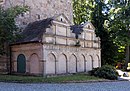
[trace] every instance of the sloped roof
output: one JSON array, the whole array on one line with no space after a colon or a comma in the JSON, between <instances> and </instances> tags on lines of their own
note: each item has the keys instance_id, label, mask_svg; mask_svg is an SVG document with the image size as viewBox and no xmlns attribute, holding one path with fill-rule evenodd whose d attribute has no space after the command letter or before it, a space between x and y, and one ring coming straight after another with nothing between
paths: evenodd
<instances>
[{"instance_id":1,"label":"sloped roof","mask_svg":"<svg viewBox=\"0 0 130 91\"><path fill-rule=\"evenodd\" d=\"M65 14L61 14L54 17L50 18L49 18L42 20L33 22L27 25L27 26L23 31L21 34L21 38L18 40L17 40L15 44L20 43L36 42L40 42L42 41L42 37L45 32L46 32L46 28L50 28L51 24L52 26L52 21L56 21L55 20L57 21L58 17L60 17L65 18L63 19L67 22L64 22L70 24L69 20L67 19L68 18L63 15ZM87 28L88 23L89 24L93 27L91 28L94 28L92 24L88 22L87 23L79 25L75 25L71 26L72 33L75 33L76 37L77 36L83 32L83 28ZM59 21L62 22L64 21Z\"/></svg>"},{"instance_id":2,"label":"sloped roof","mask_svg":"<svg viewBox=\"0 0 130 91\"><path fill-rule=\"evenodd\" d=\"M78 34L82 34L80 33L83 32L83 27L80 25L74 25L72 26L71 27L72 33Z\"/></svg>"},{"instance_id":3,"label":"sloped roof","mask_svg":"<svg viewBox=\"0 0 130 91\"><path fill-rule=\"evenodd\" d=\"M82 28L85 28L95 30L95 28L91 22L86 22L80 26L84 27ZM89 24L89 28L88 26Z\"/></svg>"},{"instance_id":4,"label":"sloped roof","mask_svg":"<svg viewBox=\"0 0 130 91\"><path fill-rule=\"evenodd\" d=\"M86 23L78 25L75 25L71 26L71 29L73 33L77 34L77 35L82 33L84 31L83 27L84 28L95 30L95 28L91 22L86 22ZM89 28L88 26L89 24Z\"/></svg>"},{"instance_id":5,"label":"sloped roof","mask_svg":"<svg viewBox=\"0 0 130 91\"><path fill-rule=\"evenodd\" d=\"M45 32L47 27L48 28L49 28L51 24L51 21L54 19L50 18L49 18L42 20L33 22L27 25L27 26L23 31L21 34L21 36L22 38L18 40L17 39L17 43L32 42L38 41L36 42L40 41L39 42L42 40L42 36Z\"/></svg>"},{"instance_id":6,"label":"sloped roof","mask_svg":"<svg viewBox=\"0 0 130 91\"><path fill-rule=\"evenodd\" d=\"M71 23L64 14L61 14L57 15L53 16L55 17L45 19L43 20L33 22L28 24L26 28L25 28L21 34L21 38L15 42L17 43L15 44L20 43L34 42L38 42L42 41L42 35L46 32L46 28L48 28L52 25L52 21L58 21L59 16L60 17L64 18L65 22L63 23L67 23L70 24ZM62 22L64 21L59 21Z\"/></svg>"}]
</instances>

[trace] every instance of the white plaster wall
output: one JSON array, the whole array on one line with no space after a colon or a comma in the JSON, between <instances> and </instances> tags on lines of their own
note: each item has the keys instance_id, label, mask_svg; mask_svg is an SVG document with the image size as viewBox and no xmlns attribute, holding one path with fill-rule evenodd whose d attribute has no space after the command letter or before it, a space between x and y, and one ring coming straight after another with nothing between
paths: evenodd
<instances>
[{"instance_id":1,"label":"white plaster wall","mask_svg":"<svg viewBox=\"0 0 130 91\"><path fill-rule=\"evenodd\" d=\"M99 47L98 43L93 43L93 47L99 48L97 47Z\"/></svg>"},{"instance_id":2,"label":"white plaster wall","mask_svg":"<svg viewBox=\"0 0 130 91\"><path fill-rule=\"evenodd\" d=\"M98 64L99 66L98 61L99 60L95 60L93 61L94 65L93 63L93 68L95 68L99 67Z\"/></svg>"},{"instance_id":3,"label":"white plaster wall","mask_svg":"<svg viewBox=\"0 0 130 91\"><path fill-rule=\"evenodd\" d=\"M81 48L82 47L84 47L84 41L80 41Z\"/></svg>"},{"instance_id":4,"label":"white plaster wall","mask_svg":"<svg viewBox=\"0 0 130 91\"><path fill-rule=\"evenodd\" d=\"M53 54L49 54L46 61L46 74L55 74L56 70L55 72L55 68L56 66L55 65L56 59L54 55Z\"/></svg>"},{"instance_id":5,"label":"white plaster wall","mask_svg":"<svg viewBox=\"0 0 130 91\"><path fill-rule=\"evenodd\" d=\"M51 28L46 28L46 33L49 34L55 34L54 27L53 29L54 26L49 27Z\"/></svg>"},{"instance_id":6,"label":"white plaster wall","mask_svg":"<svg viewBox=\"0 0 130 91\"><path fill-rule=\"evenodd\" d=\"M85 39L88 40L92 40L92 34L89 32L85 32Z\"/></svg>"},{"instance_id":7,"label":"white plaster wall","mask_svg":"<svg viewBox=\"0 0 130 91\"><path fill-rule=\"evenodd\" d=\"M73 55L71 55L71 56L68 63L68 67L69 73L76 73L76 60L77 60L75 56Z\"/></svg>"},{"instance_id":8,"label":"white plaster wall","mask_svg":"<svg viewBox=\"0 0 130 91\"><path fill-rule=\"evenodd\" d=\"M88 71L92 70L92 60L91 56L87 56L87 66L86 71Z\"/></svg>"},{"instance_id":9,"label":"white plaster wall","mask_svg":"<svg viewBox=\"0 0 130 91\"><path fill-rule=\"evenodd\" d=\"M46 66L49 66L45 68L47 69L45 70L52 69L53 67L53 72L55 68L56 73L59 74L66 73L68 68L68 73L75 73L76 71L76 66L77 68L77 72L82 72L86 71L87 72L91 70L93 69L91 68L95 67L96 67L100 64L99 63L95 63L97 59L96 58L97 53L99 56L100 52L99 51L101 50L96 50L91 48L90 50L90 48L86 48L82 49L82 47L73 47L62 45L55 45L47 44L44 50L45 50L44 52L45 60L46 58L48 62L48 54L52 53L56 56L56 60L57 60L55 64L56 64L56 69L54 66L54 62L52 66L52 64L47 64L47 63L46 61ZM66 59L64 55L60 55L63 54L65 54L68 59L68 60L69 61L65 62ZM93 63L93 67L92 66L92 59L94 60ZM85 59L86 60L85 64L86 63L85 65L84 63ZM73 55L71 54L75 54L75 56ZM55 60L54 58L51 60ZM66 65L67 62L67 67ZM77 64L77 66L75 65ZM54 72L53 74L55 74ZM77 60L77 63L76 62Z\"/></svg>"},{"instance_id":10,"label":"white plaster wall","mask_svg":"<svg viewBox=\"0 0 130 91\"><path fill-rule=\"evenodd\" d=\"M96 54L94 57L94 63L93 61L94 65L93 63L94 67L95 68L99 67L99 60Z\"/></svg>"},{"instance_id":11,"label":"white plaster wall","mask_svg":"<svg viewBox=\"0 0 130 91\"><path fill-rule=\"evenodd\" d=\"M59 35L66 36L66 27L61 26L57 26L56 29L56 35Z\"/></svg>"},{"instance_id":12,"label":"white plaster wall","mask_svg":"<svg viewBox=\"0 0 130 91\"><path fill-rule=\"evenodd\" d=\"M73 33L72 32L71 30L69 38L70 37L75 38L75 34Z\"/></svg>"},{"instance_id":13,"label":"white plaster wall","mask_svg":"<svg viewBox=\"0 0 130 91\"><path fill-rule=\"evenodd\" d=\"M70 37L71 36L71 32L70 27L67 27L67 37Z\"/></svg>"},{"instance_id":14,"label":"white plaster wall","mask_svg":"<svg viewBox=\"0 0 130 91\"><path fill-rule=\"evenodd\" d=\"M85 39L85 34L84 30L81 34L80 36L79 34L79 38L84 39Z\"/></svg>"},{"instance_id":15,"label":"white plaster wall","mask_svg":"<svg viewBox=\"0 0 130 91\"><path fill-rule=\"evenodd\" d=\"M59 55L58 64L58 74L66 73L66 65L67 61L66 57L62 54L63 55Z\"/></svg>"},{"instance_id":16,"label":"white plaster wall","mask_svg":"<svg viewBox=\"0 0 130 91\"><path fill-rule=\"evenodd\" d=\"M57 37L56 38L56 44L62 44L66 45L66 41L67 42L65 38Z\"/></svg>"},{"instance_id":17,"label":"white plaster wall","mask_svg":"<svg viewBox=\"0 0 130 91\"><path fill-rule=\"evenodd\" d=\"M85 47L92 47L92 42L90 41L85 41Z\"/></svg>"},{"instance_id":18,"label":"white plaster wall","mask_svg":"<svg viewBox=\"0 0 130 91\"><path fill-rule=\"evenodd\" d=\"M50 43L54 44L55 42L55 41L54 37L51 37L47 36L46 38L45 36L45 41L46 43Z\"/></svg>"},{"instance_id":19,"label":"white plaster wall","mask_svg":"<svg viewBox=\"0 0 130 91\"><path fill-rule=\"evenodd\" d=\"M76 45L76 40L68 39L67 41L68 45L74 45L72 46Z\"/></svg>"},{"instance_id":20,"label":"white plaster wall","mask_svg":"<svg viewBox=\"0 0 130 91\"><path fill-rule=\"evenodd\" d=\"M80 59L77 64L78 67L77 68L78 72L84 72L85 60L83 56L81 54Z\"/></svg>"}]
</instances>

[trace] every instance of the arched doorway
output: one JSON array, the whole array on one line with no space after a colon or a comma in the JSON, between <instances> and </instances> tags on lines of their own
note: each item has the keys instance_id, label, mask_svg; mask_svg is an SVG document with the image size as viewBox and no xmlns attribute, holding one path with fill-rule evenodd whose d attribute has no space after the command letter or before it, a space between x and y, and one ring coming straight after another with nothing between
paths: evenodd
<instances>
[{"instance_id":1,"label":"arched doorway","mask_svg":"<svg viewBox=\"0 0 130 91\"><path fill-rule=\"evenodd\" d=\"M71 55L70 59L68 63L68 65L69 69L68 67L69 73L76 73L77 65L77 59L75 55Z\"/></svg>"},{"instance_id":2,"label":"arched doorway","mask_svg":"<svg viewBox=\"0 0 130 91\"><path fill-rule=\"evenodd\" d=\"M55 55L51 53L51 55L50 53L47 57L46 66L46 73L49 74L56 74L56 59Z\"/></svg>"},{"instance_id":3,"label":"arched doorway","mask_svg":"<svg viewBox=\"0 0 130 91\"><path fill-rule=\"evenodd\" d=\"M30 61L30 73L32 74L36 74L40 73L40 66L38 56L37 54L32 54L34 55L31 55L30 59L29 63Z\"/></svg>"},{"instance_id":4,"label":"arched doorway","mask_svg":"<svg viewBox=\"0 0 130 91\"><path fill-rule=\"evenodd\" d=\"M63 54L59 56L58 63L58 72L59 74L64 73L66 73L66 67L67 59L65 55Z\"/></svg>"},{"instance_id":5,"label":"arched doorway","mask_svg":"<svg viewBox=\"0 0 130 91\"><path fill-rule=\"evenodd\" d=\"M17 60L17 72L20 73L25 73L26 71L26 59L24 55L23 54L19 54L21 55L18 55Z\"/></svg>"}]
</instances>

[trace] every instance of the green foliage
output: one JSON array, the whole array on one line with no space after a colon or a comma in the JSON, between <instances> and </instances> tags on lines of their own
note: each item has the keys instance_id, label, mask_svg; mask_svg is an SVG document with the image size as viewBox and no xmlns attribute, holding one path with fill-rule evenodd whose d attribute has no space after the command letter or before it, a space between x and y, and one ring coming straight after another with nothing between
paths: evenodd
<instances>
[{"instance_id":1,"label":"green foliage","mask_svg":"<svg viewBox=\"0 0 130 91\"><path fill-rule=\"evenodd\" d=\"M130 35L129 27L130 21L129 23L130 19L130 12L129 14L130 8L130 3L128 2L129 3L125 3L117 5L115 4L114 8L110 10L111 16L112 18L109 19L110 22L109 29L111 33L112 38L113 36L113 41L118 45L122 46L126 46L130 44L130 38L129 34Z\"/></svg>"},{"instance_id":2,"label":"green foliage","mask_svg":"<svg viewBox=\"0 0 130 91\"><path fill-rule=\"evenodd\" d=\"M28 9L28 7L26 6L24 7L18 6L10 8L9 8L5 10L1 7L0 8L0 55L6 54L7 53L7 49L9 48L7 48L10 42L11 43L13 40L14 42L17 36L17 31L19 31L18 27L15 25L15 18L20 14L27 11Z\"/></svg>"},{"instance_id":3,"label":"green foliage","mask_svg":"<svg viewBox=\"0 0 130 91\"><path fill-rule=\"evenodd\" d=\"M92 12L91 17L91 21L94 25L96 29L96 33L98 37L99 36L101 40L101 49L102 49L101 51L102 65L109 64L111 64L115 62L115 56L117 55L118 51L118 47L113 43L113 39L111 37L107 27L107 23L105 23L109 21L108 17L109 18L108 12L103 11L105 10L109 10L108 9L107 3L106 5L105 2L100 1L102 0L98 0L98 2L95 1L96 4L95 5L94 11Z\"/></svg>"},{"instance_id":4,"label":"green foliage","mask_svg":"<svg viewBox=\"0 0 130 91\"><path fill-rule=\"evenodd\" d=\"M98 66L97 68L93 68L92 70L88 72L91 76L96 76L95 73L99 68Z\"/></svg>"},{"instance_id":5,"label":"green foliage","mask_svg":"<svg viewBox=\"0 0 130 91\"><path fill-rule=\"evenodd\" d=\"M113 43L117 46L118 46L118 55L115 57L121 60L124 60L126 51L127 50L127 46L129 46L130 44L130 32L129 30L130 26L129 28L130 22L129 23L130 19L130 12L129 14L130 8L130 4L129 0L127 1L125 0L124 2L122 1L123 2L118 2L118 5L117 3L113 4L113 8L110 9L109 20L109 25L108 29L111 37L113 39Z\"/></svg>"},{"instance_id":6,"label":"green foliage","mask_svg":"<svg viewBox=\"0 0 130 91\"><path fill-rule=\"evenodd\" d=\"M86 15L87 9L86 10L87 3L86 5L86 0L73 0L73 9L74 7L73 12L74 23L76 24L80 24L84 22L86 22L86 21L88 18L87 13Z\"/></svg>"},{"instance_id":7,"label":"green foliage","mask_svg":"<svg viewBox=\"0 0 130 91\"><path fill-rule=\"evenodd\" d=\"M90 72L93 72L91 74L98 77L112 80L116 80L118 75L115 68L113 66L107 65L106 65L102 66L103 67L96 69L94 69Z\"/></svg>"},{"instance_id":8,"label":"green foliage","mask_svg":"<svg viewBox=\"0 0 130 91\"><path fill-rule=\"evenodd\" d=\"M77 3L73 5L78 7L75 8L74 6L74 23L77 24L83 23L86 21L91 21L94 26L95 26L96 30L96 34L101 40L101 51L102 65L115 63L118 60L124 60L125 55L125 51L124 50L126 46L130 44L130 33L129 29L130 13L129 14L130 8L130 2L126 0L121 0L123 1L118 0L112 1L113 0L108 0L108 2L105 1L107 0L88 0L85 2L84 0L83 6L87 8L85 10L80 7L83 5L79 4L82 2L79 0L75 0L72 2ZM83 18L81 17L85 17L85 19ZM82 15L81 13L82 11ZM122 47L123 45L123 49Z\"/></svg>"}]
</instances>

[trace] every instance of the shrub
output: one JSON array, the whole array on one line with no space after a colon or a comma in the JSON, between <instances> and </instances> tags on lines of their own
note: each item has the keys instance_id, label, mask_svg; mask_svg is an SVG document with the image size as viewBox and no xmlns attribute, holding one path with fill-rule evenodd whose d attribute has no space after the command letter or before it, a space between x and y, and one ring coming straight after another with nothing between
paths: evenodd
<instances>
[{"instance_id":1,"label":"shrub","mask_svg":"<svg viewBox=\"0 0 130 91\"><path fill-rule=\"evenodd\" d=\"M107 79L113 80L117 79L117 75L118 77L116 70L113 66L107 65L105 65L103 66L96 71L95 74L96 76Z\"/></svg>"},{"instance_id":2,"label":"shrub","mask_svg":"<svg viewBox=\"0 0 130 91\"><path fill-rule=\"evenodd\" d=\"M98 67L97 68L93 68L90 72L89 70L89 73L91 76L96 76L95 72L100 68Z\"/></svg>"},{"instance_id":3,"label":"shrub","mask_svg":"<svg viewBox=\"0 0 130 91\"><path fill-rule=\"evenodd\" d=\"M96 68L91 71L90 70L90 75L92 75L102 78L113 80L117 79L117 75L118 77L116 70L113 66L107 65L105 65L100 68Z\"/></svg>"}]
</instances>

